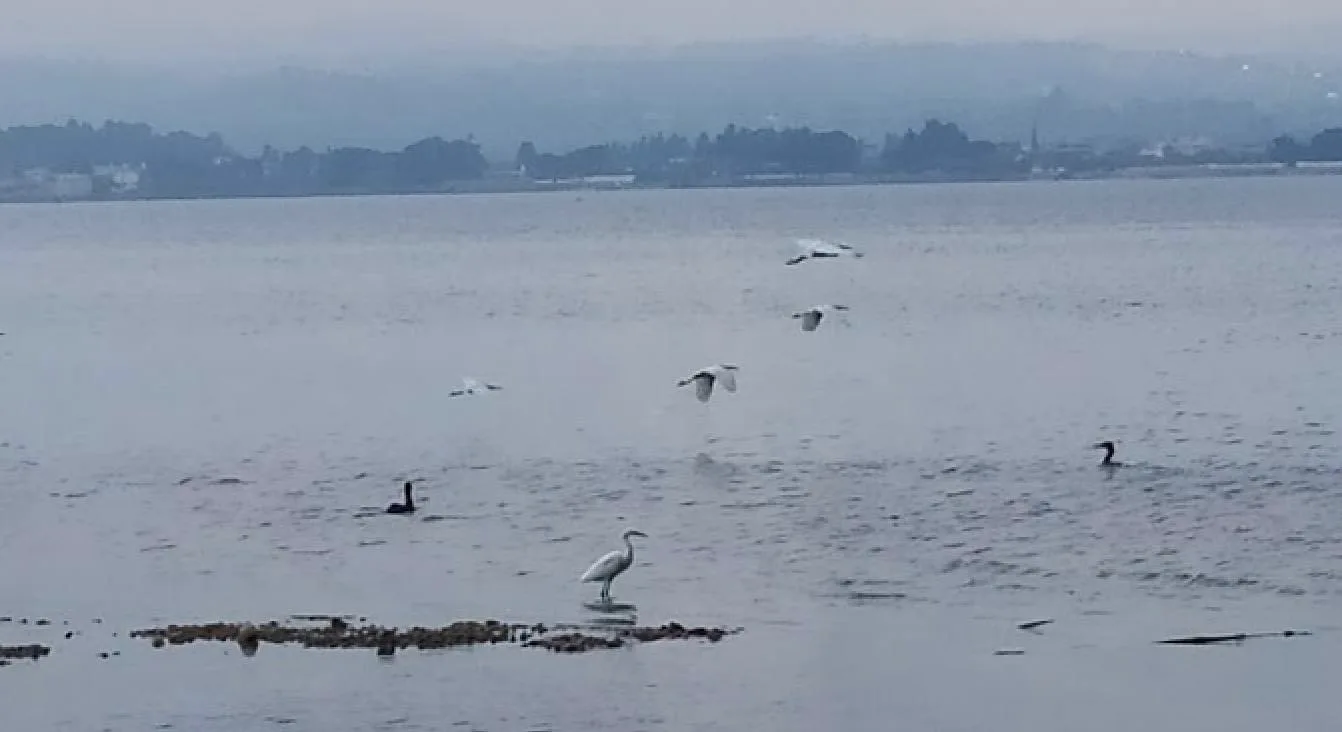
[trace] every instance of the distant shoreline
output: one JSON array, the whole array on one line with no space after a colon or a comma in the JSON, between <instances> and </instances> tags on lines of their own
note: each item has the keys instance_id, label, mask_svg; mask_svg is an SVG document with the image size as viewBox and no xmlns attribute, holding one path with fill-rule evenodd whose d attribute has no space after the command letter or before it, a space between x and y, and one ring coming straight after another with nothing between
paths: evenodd
<instances>
[{"instance_id":1,"label":"distant shoreline","mask_svg":"<svg viewBox=\"0 0 1342 732\"><path fill-rule=\"evenodd\" d=\"M591 180L538 181L510 176L458 182L436 188L395 190L363 189L311 192L260 191L249 193L209 194L148 194L74 198L40 197L0 198L0 204L52 204L216 200L336 198L504 194L558 192L586 192L719 189L854 187L943 184L1094 181L1101 180L1175 180L1283 177L1305 177L1342 175L1342 164L1303 165L1295 167L1274 163L1141 166L1108 171L1086 171L1078 173L1051 173L1038 171L1022 175L869 174L778 175L754 178L714 179L685 183Z\"/></svg>"}]
</instances>

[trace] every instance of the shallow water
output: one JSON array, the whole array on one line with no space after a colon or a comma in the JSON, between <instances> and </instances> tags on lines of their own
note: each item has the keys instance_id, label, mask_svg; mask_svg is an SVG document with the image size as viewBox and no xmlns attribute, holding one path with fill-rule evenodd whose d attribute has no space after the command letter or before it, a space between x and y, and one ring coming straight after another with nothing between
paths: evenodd
<instances>
[{"instance_id":1,"label":"shallow water","mask_svg":"<svg viewBox=\"0 0 1342 732\"><path fill-rule=\"evenodd\" d=\"M587 729L929 729L1327 729L1342 711L1337 695L1342 544L1339 443L1342 279L1342 180L1260 179L165 203L0 207L0 616L53 619L52 627L0 623L0 643L50 642L51 657L0 668L0 702L22 729ZM367 653L265 647L254 659L219 645L154 650L125 631L167 622L282 619L292 613L353 613L387 625L441 625L463 617L551 623L590 620L597 587L575 579L629 525L650 534L613 593L645 624L677 621L746 628L718 644L658 643L571 657L513 648L400 653L390 663ZM1316 636L1209 649L1152 646L1168 635L1310 628ZM675 380L718 360L740 364L740 390L701 404ZM784 267L794 236L847 239L868 256ZM807 334L788 315L818 302L845 302L853 310ZM406 477L424 477L414 517L379 515ZM503 392L448 399L464 375L499 382ZM1125 468L1101 470L1091 442L1116 439ZM1014 625L1039 616L1058 620L1033 634Z\"/></svg>"}]
</instances>

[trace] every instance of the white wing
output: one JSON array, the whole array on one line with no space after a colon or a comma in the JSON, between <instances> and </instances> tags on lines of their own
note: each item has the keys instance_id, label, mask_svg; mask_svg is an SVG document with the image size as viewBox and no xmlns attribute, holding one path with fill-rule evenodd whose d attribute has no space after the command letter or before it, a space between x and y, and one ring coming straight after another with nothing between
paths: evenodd
<instances>
[{"instance_id":1,"label":"white wing","mask_svg":"<svg viewBox=\"0 0 1342 732\"><path fill-rule=\"evenodd\" d=\"M837 241L833 242L817 239L797 239L796 244L803 252L809 255L834 256L842 256L847 255L861 258L862 253L858 251L850 244Z\"/></svg>"},{"instance_id":2,"label":"white wing","mask_svg":"<svg viewBox=\"0 0 1342 732\"><path fill-rule=\"evenodd\" d=\"M833 243L827 241L816 239L804 239L799 241L805 250L811 253L815 253L837 255L842 253L843 247L837 246Z\"/></svg>"},{"instance_id":3,"label":"white wing","mask_svg":"<svg viewBox=\"0 0 1342 732\"><path fill-rule=\"evenodd\" d=\"M718 367L717 372L717 377L721 382L724 388L730 392L736 392L737 386L734 370Z\"/></svg>"},{"instance_id":4,"label":"white wing","mask_svg":"<svg viewBox=\"0 0 1342 732\"><path fill-rule=\"evenodd\" d=\"M467 377L463 379L463 385L461 389L453 392L453 395L474 394L481 394L490 391L495 391L503 389L500 385L481 381L472 377Z\"/></svg>"},{"instance_id":5,"label":"white wing","mask_svg":"<svg viewBox=\"0 0 1342 732\"><path fill-rule=\"evenodd\" d=\"M822 317L822 313L817 310L814 310L803 313L802 331L814 331L818 326Z\"/></svg>"},{"instance_id":6,"label":"white wing","mask_svg":"<svg viewBox=\"0 0 1342 732\"><path fill-rule=\"evenodd\" d=\"M715 378L711 376L697 376L694 378L697 399L702 402L707 402L711 395Z\"/></svg>"},{"instance_id":7,"label":"white wing","mask_svg":"<svg viewBox=\"0 0 1342 732\"><path fill-rule=\"evenodd\" d=\"M580 578L581 582L603 581L619 571L625 553L619 550L613 550L594 562L584 573Z\"/></svg>"},{"instance_id":8,"label":"white wing","mask_svg":"<svg viewBox=\"0 0 1342 732\"><path fill-rule=\"evenodd\" d=\"M846 255L858 257L863 256L853 246L847 243L839 241L818 241L812 248L811 252L838 256L842 256Z\"/></svg>"}]
</instances>

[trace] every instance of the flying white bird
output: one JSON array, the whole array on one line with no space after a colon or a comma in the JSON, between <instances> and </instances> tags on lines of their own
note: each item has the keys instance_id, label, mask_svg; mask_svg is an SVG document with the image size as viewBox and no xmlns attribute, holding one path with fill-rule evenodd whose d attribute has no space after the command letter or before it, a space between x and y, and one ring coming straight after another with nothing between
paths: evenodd
<instances>
[{"instance_id":1,"label":"flying white bird","mask_svg":"<svg viewBox=\"0 0 1342 732\"><path fill-rule=\"evenodd\" d=\"M626 551L614 550L606 554L594 562L584 573L580 578L580 582L603 582L600 598L608 603L610 599L609 590L614 579L632 565L634 557L634 549L630 540L630 536L648 537L643 532L631 529L624 532L622 537L626 545Z\"/></svg>"},{"instance_id":2,"label":"flying white bird","mask_svg":"<svg viewBox=\"0 0 1342 732\"><path fill-rule=\"evenodd\" d=\"M816 330L827 312L834 311L846 311L850 308L844 305L835 304L833 305L821 305L809 309L793 313L792 318L802 320L801 329L808 332Z\"/></svg>"},{"instance_id":3,"label":"flying white bird","mask_svg":"<svg viewBox=\"0 0 1342 732\"><path fill-rule=\"evenodd\" d=\"M501 390L502 387L494 384L481 382L473 378L463 378L463 388L449 392L448 397L454 397L471 395L493 391Z\"/></svg>"},{"instance_id":4,"label":"flying white bird","mask_svg":"<svg viewBox=\"0 0 1342 732\"><path fill-rule=\"evenodd\" d=\"M696 389L696 398L702 402L708 402L711 395L715 382L720 381L725 389L730 392L735 392L737 388L735 373L739 367L729 364L720 364L705 368L677 382L677 386L682 387L694 382Z\"/></svg>"},{"instance_id":5,"label":"flying white bird","mask_svg":"<svg viewBox=\"0 0 1342 732\"><path fill-rule=\"evenodd\" d=\"M815 239L797 239L796 244L802 251L796 256L786 261L785 264L790 265L798 264L810 258L834 258L846 256L857 257L862 257L863 254L850 245L842 242L832 242Z\"/></svg>"}]
</instances>

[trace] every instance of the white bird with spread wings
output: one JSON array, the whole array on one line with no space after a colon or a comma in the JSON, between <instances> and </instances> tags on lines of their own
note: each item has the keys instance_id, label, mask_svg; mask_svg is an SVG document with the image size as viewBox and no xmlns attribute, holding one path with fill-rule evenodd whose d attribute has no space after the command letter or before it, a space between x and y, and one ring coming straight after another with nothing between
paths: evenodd
<instances>
[{"instance_id":1,"label":"white bird with spread wings","mask_svg":"<svg viewBox=\"0 0 1342 732\"><path fill-rule=\"evenodd\" d=\"M847 305L834 304L832 305L821 305L805 310L793 313L792 318L802 320L801 327L803 331L815 331L818 327L826 314L833 312L847 311L849 309Z\"/></svg>"},{"instance_id":2,"label":"white bird with spread wings","mask_svg":"<svg viewBox=\"0 0 1342 732\"><path fill-rule=\"evenodd\" d=\"M501 386L495 384L482 382L476 379L467 377L463 379L463 387L449 392L448 397L454 397L465 396L485 393L489 391L495 391L502 390Z\"/></svg>"},{"instance_id":3,"label":"white bird with spread wings","mask_svg":"<svg viewBox=\"0 0 1342 732\"><path fill-rule=\"evenodd\" d=\"M677 382L677 386L683 387L692 383L696 386L696 396L698 400L705 403L709 401L715 384L719 382L729 392L735 392L737 388L736 376L737 366L730 364L718 364L700 370L688 377Z\"/></svg>"},{"instance_id":4,"label":"white bird with spread wings","mask_svg":"<svg viewBox=\"0 0 1342 732\"><path fill-rule=\"evenodd\" d=\"M786 261L786 265L795 265L813 258L827 258L850 257L859 258L865 255L861 252L856 250L853 246L843 242L833 242L816 239L796 239L796 245L802 250L799 254Z\"/></svg>"}]
</instances>

